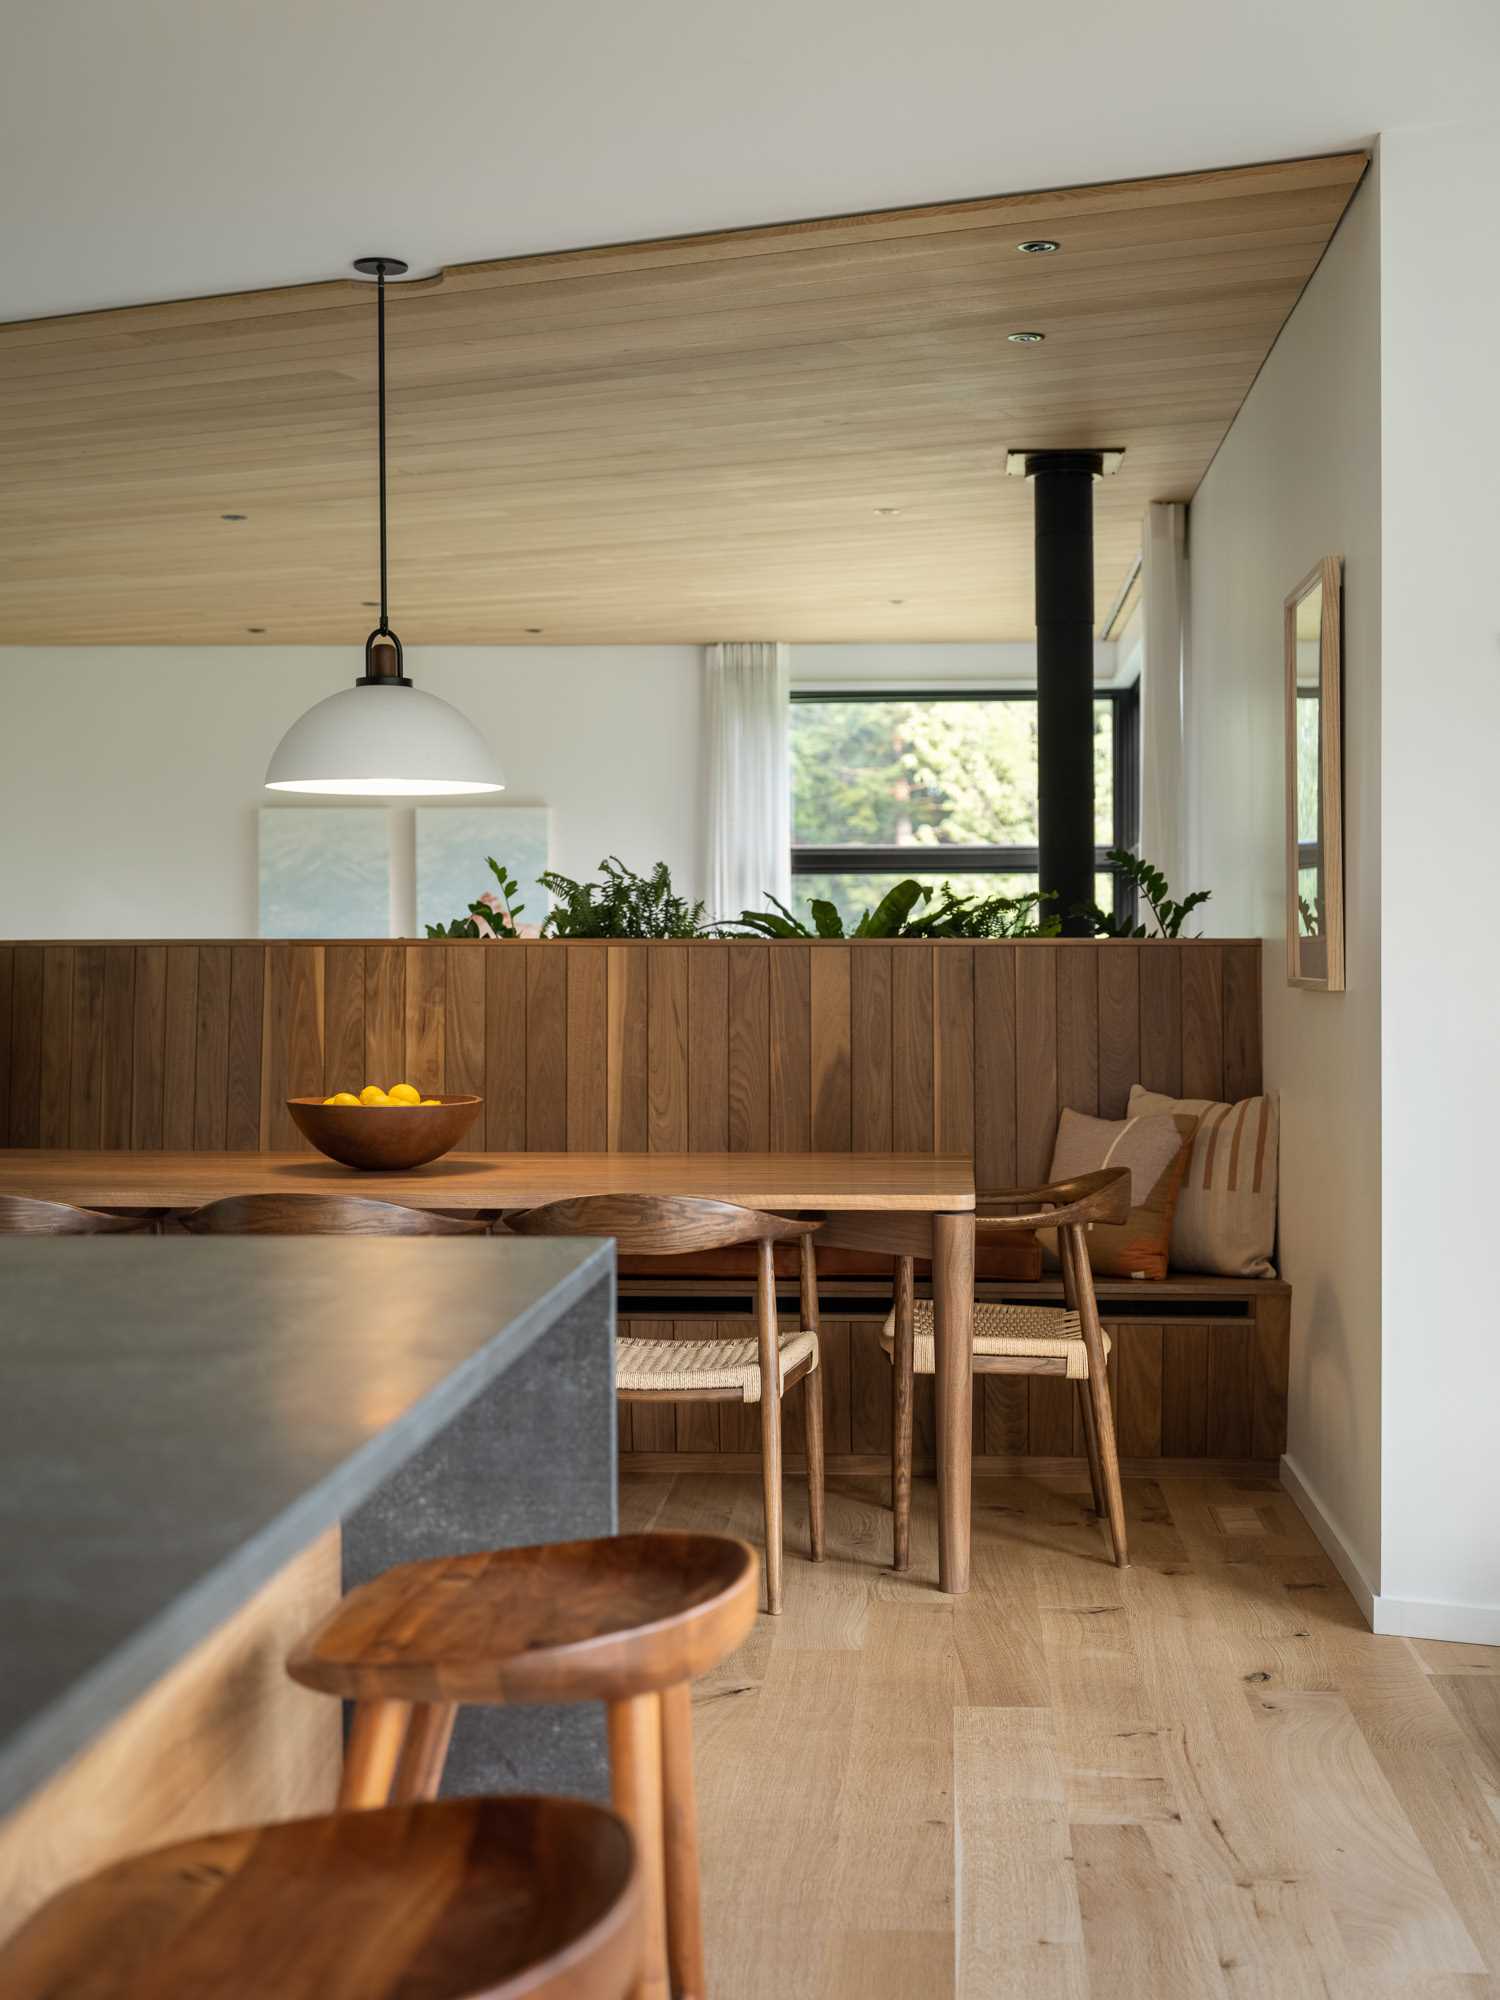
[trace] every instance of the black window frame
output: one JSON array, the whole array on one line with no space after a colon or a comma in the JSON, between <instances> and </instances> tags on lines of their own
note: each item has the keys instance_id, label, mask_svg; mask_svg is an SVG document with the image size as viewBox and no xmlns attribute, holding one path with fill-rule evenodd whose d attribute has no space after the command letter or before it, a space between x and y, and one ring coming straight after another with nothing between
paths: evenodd
<instances>
[{"instance_id":1,"label":"black window frame","mask_svg":"<svg viewBox=\"0 0 1500 2000\"><path fill-rule=\"evenodd\" d=\"M1003 846L800 846L792 842L791 871L794 882L798 876L849 873L888 875L898 880L915 872L933 874L932 859L941 857L941 866L955 875L975 873L1038 874L1039 854L1037 847ZM1123 689L1095 689L1095 700L1109 703L1114 710L1112 737L1114 836L1109 845L1135 852L1139 841L1140 787L1140 709L1138 684ZM994 689L866 688L793 689L792 703L915 701L1037 701L1035 690ZM1108 847L1095 847L1095 873L1110 875L1113 885L1113 914L1117 924L1133 926L1137 921L1137 889L1109 859Z\"/></svg>"}]
</instances>

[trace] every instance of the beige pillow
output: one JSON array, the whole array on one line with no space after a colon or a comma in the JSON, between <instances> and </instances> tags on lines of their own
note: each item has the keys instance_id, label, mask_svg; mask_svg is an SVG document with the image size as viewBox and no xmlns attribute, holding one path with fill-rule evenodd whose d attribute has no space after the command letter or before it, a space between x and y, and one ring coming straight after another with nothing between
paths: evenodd
<instances>
[{"instance_id":1,"label":"beige pillow","mask_svg":"<svg viewBox=\"0 0 1500 2000\"><path fill-rule=\"evenodd\" d=\"M1087 1232L1090 1262L1097 1275L1137 1278L1166 1277L1173 1214L1196 1127L1194 1118L1169 1114L1132 1117L1122 1121L1103 1120L1065 1108L1061 1112L1049 1178L1053 1182L1113 1166L1130 1169L1132 1209L1125 1224L1093 1224ZM1037 1230L1049 1262L1057 1263L1056 1230Z\"/></svg>"},{"instance_id":2,"label":"beige pillow","mask_svg":"<svg viewBox=\"0 0 1500 2000\"><path fill-rule=\"evenodd\" d=\"M1278 1104L1273 1094L1250 1097L1233 1104L1197 1099L1176 1099L1135 1086L1131 1090L1129 1108L1131 1115L1180 1114L1197 1118L1198 1127L1175 1215L1171 1240L1171 1265L1181 1271L1250 1278L1275 1276L1272 1260L1276 1232L1278 1163Z\"/></svg>"}]
</instances>

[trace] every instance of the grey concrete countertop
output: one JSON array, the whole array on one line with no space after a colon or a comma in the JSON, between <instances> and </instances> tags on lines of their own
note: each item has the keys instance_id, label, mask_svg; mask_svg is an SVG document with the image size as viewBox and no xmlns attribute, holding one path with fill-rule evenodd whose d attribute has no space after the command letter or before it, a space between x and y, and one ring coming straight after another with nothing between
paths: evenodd
<instances>
[{"instance_id":1,"label":"grey concrete countertop","mask_svg":"<svg viewBox=\"0 0 1500 2000\"><path fill-rule=\"evenodd\" d=\"M612 1245L568 1240L197 1239L188 1237L0 1240L0 1814L22 1799L325 1530L344 1518L472 1402L612 1269Z\"/></svg>"}]
</instances>

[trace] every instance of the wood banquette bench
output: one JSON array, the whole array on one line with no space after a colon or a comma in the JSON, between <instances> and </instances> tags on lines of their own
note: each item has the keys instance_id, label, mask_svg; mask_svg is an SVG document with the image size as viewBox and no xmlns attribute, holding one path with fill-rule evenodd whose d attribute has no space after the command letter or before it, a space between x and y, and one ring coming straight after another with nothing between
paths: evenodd
<instances>
[{"instance_id":1,"label":"wood banquette bench","mask_svg":"<svg viewBox=\"0 0 1500 2000\"><path fill-rule=\"evenodd\" d=\"M1112 1342L1110 1371L1121 1458L1128 1473L1172 1470L1273 1473L1285 1446L1290 1286L1281 1279L1242 1279L1180 1274L1157 1280L1096 1279L1101 1316ZM832 1250L819 1258L829 1472L884 1473L891 1443L889 1367L877 1341L892 1295L891 1259ZM1043 1470L1084 1456L1072 1384L1040 1375L975 1381L974 1452L976 1471ZM656 1337L705 1338L705 1327L740 1326L749 1310L748 1285L732 1271L698 1271L689 1276L632 1269L621 1275L621 1327ZM620 1448L635 1463L752 1470L756 1440L734 1406L680 1407L676 1410L621 1409ZM976 1297L989 1302L1053 1302L1063 1296L1060 1276L1010 1277L992 1272L978 1277ZM932 1381L918 1378L914 1459L919 1474L933 1470ZM790 1409L787 1442L790 1463L803 1447ZM794 1281L780 1291L788 1323L797 1315ZM923 1266L918 1265L918 1296L925 1294Z\"/></svg>"}]
</instances>

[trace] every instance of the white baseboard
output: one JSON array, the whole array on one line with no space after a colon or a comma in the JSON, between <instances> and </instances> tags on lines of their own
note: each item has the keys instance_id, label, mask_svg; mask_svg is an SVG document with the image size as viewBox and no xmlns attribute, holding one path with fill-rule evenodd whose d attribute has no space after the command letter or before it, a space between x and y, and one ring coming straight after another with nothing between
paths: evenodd
<instances>
[{"instance_id":1,"label":"white baseboard","mask_svg":"<svg viewBox=\"0 0 1500 2000\"><path fill-rule=\"evenodd\" d=\"M1375 1632L1417 1638L1500 1646L1500 1607L1456 1602L1398 1598L1383 1596L1376 1600Z\"/></svg>"},{"instance_id":2,"label":"white baseboard","mask_svg":"<svg viewBox=\"0 0 1500 2000\"><path fill-rule=\"evenodd\" d=\"M1281 1480L1353 1595L1359 1609L1373 1630L1380 1630L1377 1620L1378 1595L1347 1540L1293 1460L1283 1455L1280 1464Z\"/></svg>"},{"instance_id":3,"label":"white baseboard","mask_svg":"<svg viewBox=\"0 0 1500 2000\"><path fill-rule=\"evenodd\" d=\"M1280 1466L1281 1480L1351 1592L1364 1618L1375 1634L1494 1645L1500 1645L1500 1606L1382 1596L1376 1591L1342 1531L1293 1460L1284 1456Z\"/></svg>"}]
</instances>

